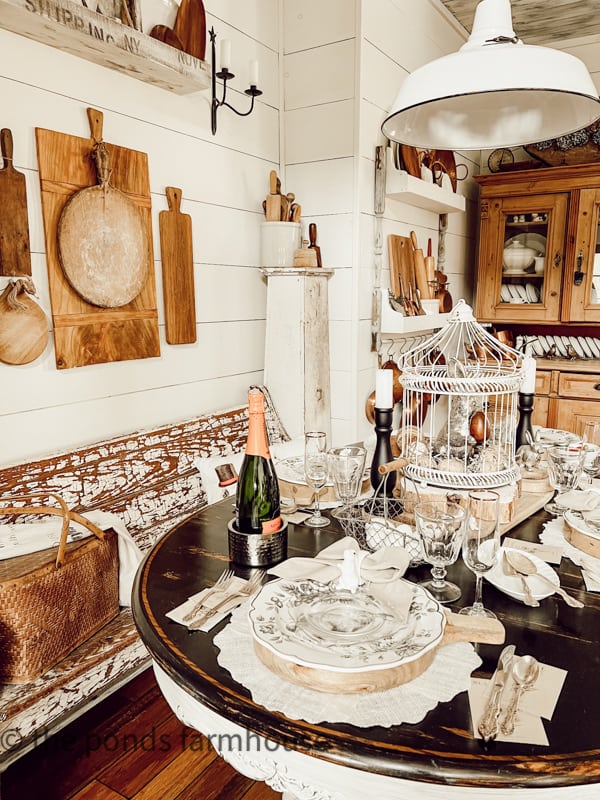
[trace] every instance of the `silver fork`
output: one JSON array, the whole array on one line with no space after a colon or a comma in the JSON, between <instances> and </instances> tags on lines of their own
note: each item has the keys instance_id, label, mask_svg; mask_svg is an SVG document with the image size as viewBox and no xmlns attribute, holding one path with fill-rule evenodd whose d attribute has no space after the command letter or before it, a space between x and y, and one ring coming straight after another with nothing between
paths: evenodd
<instances>
[{"instance_id":1,"label":"silver fork","mask_svg":"<svg viewBox=\"0 0 600 800\"><path fill-rule=\"evenodd\" d=\"M266 576L266 571L260 570L253 574L246 584L238 590L233 593L226 596L214 606L207 609L190 623L189 627L199 628L214 616L234 599L243 599L252 595L262 586Z\"/></svg>"},{"instance_id":2,"label":"silver fork","mask_svg":"<svg viewBox=\"0 0 600 800\"><path fill-rule=\"evenodd\" d=\"M195 617L204 606L207 599L214 594L223 590L228 582L231 581L234 576L234 571L231 569L225 569L208 592L194 605L190 611L186 613L182 620L184 622L189 622Z\"/></svg>"}]
</instances>

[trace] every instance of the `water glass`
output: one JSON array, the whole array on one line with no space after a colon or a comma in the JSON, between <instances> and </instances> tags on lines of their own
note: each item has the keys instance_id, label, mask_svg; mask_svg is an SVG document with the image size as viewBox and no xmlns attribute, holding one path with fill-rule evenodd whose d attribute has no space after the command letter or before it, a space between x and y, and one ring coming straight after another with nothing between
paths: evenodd
<instances>
[{"instance_id":1,"label":"water glass","mask_svg":"<svg viewBox=\"0 0 600 800\"><path fill-rule=\"evenodd\" d=\"M547 512L557 516L561 515L564 511L565 507L557 504L556 500L562 494L577 487L581 479L586 452L584 446L570 447L555 446L550 448L546 453L548 472L548 480L552 488L556 490L555 498L543 507Z\"/></svg>"},{"instance_id":2,"label":"water glass","mask_svg":"<svg viewBox=\"0 0 600 800\"><path fill-rule=\"evenodd\" d=\"M346 446L339 448L334 448L329 451L329 463L330 473L338 496L342 503L342 507L333 511L332 515L337 518L343 518L352 514L352 507L359 495L364 475L366 456L366 448L359 446Z\"/></svg>"},{"instance_id":3,"label":"water glass","mask_svg":"<svg viewBox=\"0 0 600 800\"><path fill-rule=\"evenodd\" d=\"M421 539L426 560L432 565L431 574L433 579L420 583L441 604L453 602L461 596L461 589L456 585L446 580L446 567L457 560L463 537L465 512L461 505L445 501L417 503L414 512L417 532Z\"/></svg>"},{"instance_id":4,"label":"water glass","mask_svg":"<svg viewBox=\"0 0 600 800\"><path fill-rule=\"evenodd\" d=\"M313 527L324 527L330 524L329 520L321 514L319 503L319 492L326 484L328 477L328 460L326 434L322 432L306 432L305 437L305 446L304 467L306 483L314 490L314 499L313 514L306 519L304 524Z\"/></svg>"},{"instance_id":5,"label":"water glass","mask_svg":"<svg viewBox=\"0 0 600 800\"><path fill-rule=\"evenodd\" d=\"M474 616L497 617L494 613L484 607L482 600L482 576L491 569L497 561L500 544L500 531L499 522L500 498L497 492L486 490L474 490L468 494L468 500L466 530L462 547L462 555L464 563L476 575L475 598L473 605L462 609L459 613Z\"/></svg>"}]
</instances>

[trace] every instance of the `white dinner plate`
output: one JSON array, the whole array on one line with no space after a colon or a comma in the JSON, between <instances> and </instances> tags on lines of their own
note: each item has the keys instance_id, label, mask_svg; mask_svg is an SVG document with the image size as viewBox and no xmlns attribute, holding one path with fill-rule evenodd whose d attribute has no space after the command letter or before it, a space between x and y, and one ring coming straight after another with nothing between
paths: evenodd
<instances>
[{"instance_id":1,"label":"white dinner plate","mask_svg":"<svg viewBox=\"0 0 600 800\"><path fill-rule=\"evenodd\" d=\"M585 355L589 358L594 358L595 356L588 337L579 337L580 345Z\"/></svg>"},{"instance_id":2,"label":"white dinner plate","mask_svg":"<svg viewBox=\"0 0 600 800\"><path fill-rule=\"evenodd\" d=\"M522 299L520 295L516 286L509 283L508 287L510 294L511 298L511 302L521 303Z\"/></svg>"},{"instance_id":3,"label":"white dinner plate","mask_svg":"<svg viewBox=\"0 0 600 800\"><path fill-rule=\"evenodd\" d=\"M530 302L529 301L526 290L524 286L518 283L515 287L518 295L521 300L526 303Z\"/></svg>"},{"instance_id":4,"label":"white dinner plate","mask_svg":"<svg viewBox=\"0 0 600 800\"><path fill-rule=\"evenodd\" d=\"M579 337L571 336L570 338L570 342L575 351L580 358L586 358L586 353L584 350L583 346Z\"/></svg>"},{"instance_id":5,"label":"white dinner plate","mask_svg":"<svg viewBox=\"0 0 600 800\"><path fill-rule=\"evenodd\" d=\"M539 338L531 342L533 354L540 357L544 355L544 349L541 342Z\"/></svg>"},{"instance_id":6,"label":"white dinner plate","mask_svg":"<svg viewBox=\"0 0 600 800\"><path fill-rule=\"evenodd\" d=\"M534 285L528 282L525 287L526 295L529 303L539 303L539 296L538 291Z\"/></svg>"},{"instance_id":7,"label":"white dinner plate","mask_svg":"<svg viewBox=\"0 0 600 800\"><path fill-rule=\"evenodd\" d=\"M532 232L518 234L506 240L504 246L505 248L511 245L513 241L518 241L524 246L532 248L543 256L546 252L546 238L540 234Z\"/></svg>"},{"instance_id":8,"label":"white dinner plate","mask_svg":"<svg viewBox=\"0 0 600 800\"><path fill-rule=\"evenodd\" d=\"M566 337L556 336L553 337L557 350L560 356L565 357L567 356L567 348L563 340Z\"/></svg>"},{"instance_id":9,"label":"white dinner plate","mask_svg":"<svg viewBox=\"0 0 600 800\"><path fill-rule=\"evenodd\" d=\"M550 342L549 342L547 337L542 335L538 336L541 347L542 353L543 354L545 354L550 348Z\"/></svg>"},{"instance_id":10,"label":"white dinner plate","mask_svg":"<svg viewBox=\"0 0 600 800\"><path fill-rule=\"evenodd\" d=\"M522 603L525 598L521 578L517 576L504 574L502 567L504 550L521 553L522 551L501 547L499 553L497 563L484 577L498 589L512 598ZM533 597L537 600L541 600L552 595L554 591L548 583L537 575L532 575L526 578ZM540 574L548 578L556 588L560 585L558 576L551 566L534 555L527 553L527 557L534 563Z\"/></svg>"},{"instance_id":11,"label":"white dinner plate","mask_svg":"<svg viewBox=\"0 0 600 800\"><path fill-rule=\"evenodd\" d=\"M398 579L413 593L407 623L395 612L393 605L382 602L363 589L354 593L333 589L312 580L294 581L280 579L266 584L254 598L249 611L250 629L254 639L281 658L302 665L343 672L375 670L412 662L436 646L441 640L445 625L445 616L441 605L424 589L416 583Z\"/></svg>"},{"instance_id":12,"label":"white dinner plate","mask_svg":"<svg viewBox=\"0 0 600 800\"><path fill-rule=\"evenodd\" d=\"M507 284L502 284L501 287L501 299L503 302L510 303L511 299L511 295Z\"/></svg>"},{"instance_id":13,"label":"white dinner plate","mask_svg":"<svg viewBox=\"0 0 600 800\"><path fill-rule=\"evenodd\" d=\"M600 342L594 338L590 337L586 340L592 352L594 358L600 358Z\"/></svg>"}]
</instances>

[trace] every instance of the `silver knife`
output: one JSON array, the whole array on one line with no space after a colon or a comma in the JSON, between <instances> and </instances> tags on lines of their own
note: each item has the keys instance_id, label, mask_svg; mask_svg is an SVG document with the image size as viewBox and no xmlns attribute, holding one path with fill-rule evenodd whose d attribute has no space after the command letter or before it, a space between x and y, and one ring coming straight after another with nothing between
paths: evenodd
<instances>
[{"instance_id":1,"label":"silver knife","mask_svg":"<svg viewBox=\"0 0 600 800\"><path fill-rule=\"evenodd\" d=\"M480 734L485 742L492 740L497 736L498 730L498 720L501 708L501 700L507 674L509 673L511 664L515 651L515 645L509 645L502 650L491 682L492 687L483 712L478 724L478 730Z\"/></svg>"}]
</instances>

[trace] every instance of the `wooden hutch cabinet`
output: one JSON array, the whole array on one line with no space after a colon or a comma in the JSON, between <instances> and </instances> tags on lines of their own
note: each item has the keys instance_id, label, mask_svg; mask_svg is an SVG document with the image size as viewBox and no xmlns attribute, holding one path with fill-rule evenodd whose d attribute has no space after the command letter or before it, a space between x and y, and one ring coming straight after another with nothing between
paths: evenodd
<instances>
[{"instance_id":1,"label":"wooden hutch cabinet","mask_svg":"<svg viewBox=\"0 0 600 800\"><path fill-rule=\"evenodd\" d=\"M478 320L519 333L539 337L538 342L560 340L560 348L537 347L538 368L534 422L581 433L586 420L600 419L600 163L506 172L475 177L480 186L480 224L475 307ZM554 358L543 358L549 349Z\"/></svg>"}]
</instances>

